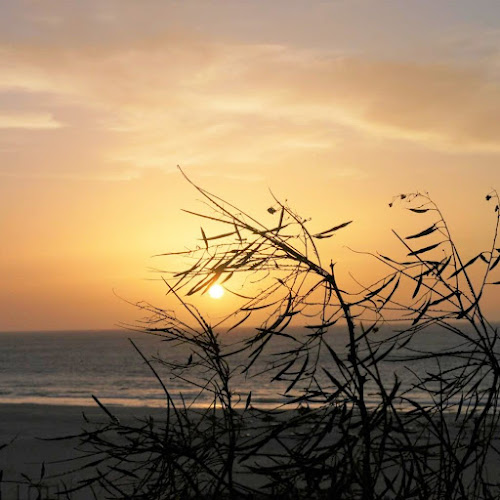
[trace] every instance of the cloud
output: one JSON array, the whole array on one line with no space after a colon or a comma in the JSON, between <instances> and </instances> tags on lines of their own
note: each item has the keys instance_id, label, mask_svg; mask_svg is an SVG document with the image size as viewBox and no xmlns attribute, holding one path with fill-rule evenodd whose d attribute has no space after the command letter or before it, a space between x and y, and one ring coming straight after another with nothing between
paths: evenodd
<instances>
[{"instance_id":1,"label":"cloud","mask_svg":"<svg viewBox=\"0 0 500 500\"><path fill-rule=\"evenodd\" d=\"M175 168L176 163L212 166L222 164L244 169L258 164L266 166L283 165L290 161L300 162L312 157L319 162L330 161L332 152L356 147L356 143L385 140L413 143L421 147L452 152L500 152L500 83L484 67L405 61L391 61L351 55L344 56L277 45L242 44L199 39L177 34L130 40L125 44L100 42L94 44L69 46L50 40L43 44L4 45L0 50L0 92L21 92L31 99L37 95L48 97L69 128L85 127L89 148L95 139L101 170L105 164L129 165L137 169L148 167ZM30 113L24 110L16 117L0 117L0 127L15 123L26 128L55 128L62 125L48 113Z\"/></svg>"},{"instance_id":2,"label":"cloud","mask_svg":"<svg viewBox=\"0 0 500 500\"><path fill-rule=\"evenodd\" d=\"M0 113L0 129L30 129L43 130L60 128L64 125L54 119L52 115L48 113L8 113L10 114Z\"/></svg>"}]
</instances>

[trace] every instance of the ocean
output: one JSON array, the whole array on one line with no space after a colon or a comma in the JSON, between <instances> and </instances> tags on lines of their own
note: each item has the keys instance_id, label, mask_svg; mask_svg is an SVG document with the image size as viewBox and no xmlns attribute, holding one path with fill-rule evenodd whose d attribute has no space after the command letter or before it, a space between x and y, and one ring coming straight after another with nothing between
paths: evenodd
<instances>
[{"instance_id":1,"label":"ocean","mask_svg":"<svg viewBox=\"0 0 500 500\"><path fill-rule=\"evenodd\" d=\"M139 332L123 331L60 331L56 332L0 332L0 403L25 403L94 406L93 394L105 405L162 407L165 403L165 395L161 386L149 367L132 346L128 339L132 339L148 359L160 358L169 362L187 360L192 353L189 346L164 342L158 337ZM241 366L248 358L248 352L234 356L231 366L234 370L233 392L243 406L250 391L253 406L273 407L287 399L284 394L290 382L283 381L270 382L271 371L256 377L241 374ZM405 353L397 352L379 366L384 381L390 386L396 374L407 386L416 379L437 370L435 361L422 360L409 363L398 360ZM153 365L176 402L183 400L194 406L206 406L212 402L211 396L180 378L171 377L164 366L154 361ZM441 353L457 344L456 337L444 331L431 330L417 335L411 346L417 349L430 349ZM286 338L276 337L266 348L264 355L254 365L252 373L265 371L268 361L276 358L275 353L285 347ZM347 335L342 329L336 328L329 332L329 341L342 359L347 357ZM324 348L319 354L320 363L333 374L339 375L330 356ZM415 387L411 393L412 398L423 404L430 403L429 393ZM379 400L379 394L375 385L368 381L366 388L367 399L374 405ZM236 342L256 334L251 330L242 330L229 339ZM325 371L319 369L318 378L322 383L329 383ZM443 358L440 365L446 370L454 363ZM307 335L310 331L295 331L295 336ZM300 394L300 384L297 384L291 393Z\"/></svg>"}]
</instances>

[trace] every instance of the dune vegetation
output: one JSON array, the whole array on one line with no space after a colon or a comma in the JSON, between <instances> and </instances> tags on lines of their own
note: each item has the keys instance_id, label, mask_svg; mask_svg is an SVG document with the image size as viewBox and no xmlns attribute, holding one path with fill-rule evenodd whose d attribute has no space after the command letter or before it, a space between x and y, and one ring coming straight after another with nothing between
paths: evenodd
<instances>
[{"instance_id":1,"label":"dune vegetation","mask_svg":"<svg viewBox=\"0 0 500 500\"><path fill-rule=\"evenodd\" d=\"M135 346L166 394L164 418L123 423L102 405L107 420L100 425L87 425L79 438L91 476L63 493L69 498L85 489L97 491L96 497L129 499L238 498L433 499L498 499L500 484L498 477L499 383L498 329L482 313L482 298L491 288L500 285L499 195L494 191L485 196L492 221L491 245L471 258L464 259L437 204L425 193L401 194L392 201L393 209L415 214L408 234L394 234L404 251L405 259L373 253L369 257L384 265L386 273L369 287L355 281L339 282L335 263L323 261L316 242L334 236L340 239L352 221L341 221L321 232L310 232L309 222L275 198L268 210L275 223L270 227L193 183L206 204L206 211L192 215L221 228L219 233L202 230L201 244L184 253L186 268L163 276L168 293L177 299L178 312L140 303L150 319L136 327L169 343L172 349L189 346L190 355L175 362L148 358ZM232 280L251 276L256 292L240 293L241 307L213 326L189 300L217 283L230 290ZM280 400L273 406L259 407L250 391L241 394L233 381L239 376L275 387ZM197 389L195 398L179 400L168 390L171 377ZM254 322L260 318L251 336L226 335ZM445 338L446 343L420 341L429 332ZM198 397L212 401L204 406L195 405ZM401 367L388 375L387 365Z\"/></svg>"}]
</instances>

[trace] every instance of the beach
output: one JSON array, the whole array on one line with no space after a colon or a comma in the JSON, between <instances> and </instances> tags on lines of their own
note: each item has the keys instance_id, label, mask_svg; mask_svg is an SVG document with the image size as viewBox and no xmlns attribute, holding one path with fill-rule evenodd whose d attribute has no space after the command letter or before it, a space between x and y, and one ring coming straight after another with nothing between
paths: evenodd
<instances>
[{"instance_id":1,"label":"beach","mask_svg":"<svg viewBox=\"0 0 500 500\"><path fill-rule=\"evenodd\" d=\"M96 473L92 466L84 470L78 469L86 463L85 459L75 460L82 452L77 450L78 438L50 440L67 436L77 436L83 428L90 430L94 424L109 422L109 418L99 406L44 405L40 404L0 404L0 444L8 444L0 452L0 470L3 470L2 499L28 500L37 498L37 489L28 487L24 475L32 479L35 484L41 478L43 499L58 498L57 494L63 491L58 475L64 473L63 479L66 487L70 489ZM151 416L158 422L164 420L166 410L159 408L137 407L109 407L110 412L124 424L137 423L137 419ZM288 446L293 443L297 435L307 430L306 426L299 425L294 433L282 434ZM491 454L484 466L493 473L500 467L500 460ZM263 484L263 479L256 475L245 473L245 482L250 485ZM289 411L282 414L266 425L272 426L297 414L297 412ZM91 498L89 490L74 493L70 496L71 500L84 500ZM253 421L251 416L247 421L242 436L250 436L253 432ZM450 414L446 417L450 432L455 432L458 426L454 421L454 416ZM280 448L275 442L266 446L266 452L276 453ZM323 438L327 444L339 433L334 429ZM472 468L466 475L475 474ZM105 494L97 492L97 499Z\"/></svg>"},{"instance_id":2,"label":"beach","mask_svg":"<svg viewBox=\"0 0 500 500\"><path fill-rule=\"evenodd\" d=\"M124 424L138 425L138 419L150 416L154 417L158 437L162 436L162 423L165 419L165 394L150 369L131 347L126 333L121 331L80 332L45 332L3 333L0 337L0 445L6 445L0 452L0 468L3 472L2 485L2 499L36 499L38 491L28 488L25 474L34 483L41 479L43 499L60 498L61 478L69 489L78 486L78 482L95 475L95 467L82 468L90 459L75 459L83 453L75 449L79 442L78 438L49 440L66 436L78 436L82 429L93 430L95 424L111 422L109 417L92 398L93 393ZM270 384L267 378L246 378L236 371L233 380L234 402L239 413L243 411L248 393L252 391L252 406L262 409L278 408L283 401L284 382ZM210 393L198 396L199 389L169 375L160 362L155 364L175 403L182 408L182 398L199 410L210 405ZM252 412L246 413L239 439L250 443L260 433L268 434L273 427L297 413L289 409L277 419L260 419ZM164 360L188 359L189 351L182 344L174 349L150 336L138 334L134 340L150 358L159 354ZM252 487L260 487L267 479L247 470L247 465L263 463L261 456L236 466L238 481ZM293 447L312 427L309 422L284 430L279 436L286 447ZM379 366L385 380L392 380L397 367L402 381L406 372L400 363L381 362ZM341 356L345 356L345 334L341 329L332 331L332 340ZM379 400L375 386L368 380L366 387L368 409L375 408ZM432 342L436 350L445 349L448 338L437 335L426 335L420 343ZM339 428L335 422L331 431L326 432L319 446L329 446L339 435ZM264 452L272 454L281 453L285 450L274 438L265 444ZM452 412L445 414L452 441L458 427ZM428 405L428 394L417 390L412 393L414 400L424 406ZM424 374L434 368L426 362L412 363L412 369ZM490 454L486 466L493 472L500 466L500 461ZM71 500L88 500L88 491L72 493ZM275 349L285 350L284 339L277 338ZM262 358L255 363L255 371L265 370ZM321 362L332 369L332 364L326 356ZM244 360L235 357L234 364L242 364ZM397 411L408 411L409 407L400 406ZM471 468L467 473L468 477L475 473ZM224 438L215 444L223 446Z\"/></svg>"},{"instance_id":3,"label":"beach","mask_svg":"<svg viewBox=\"0 0 500 500\"><path fill-rule=\"evenodd\" d=\"M77 439L51 441L47 439L79 434L85 423L83 412L90 421L97 422L105 422L107 417L98 406L43 405L39 404L0 404L0 444L7 444L0 452L0 468L3 472L2 498L11 499L21 499L36 498L35 492L20 484L26 482L20 474L25 474L35 480L39 479L43 462L45 470L45 482L48 487L48 492L51 496L57 492L57 480L51 476L77 467L78 462L69 463L51 463L75 458L78 453L75 449ZM149 415L160 417L165 412L158 408L134 407L113 407L112 411L122 422L133 421L134 418ZM77 481L85 477L85 473L71 474L65 478L67 486L76 485ZM74 495L74 499L89 498L84 495Z\"/></svg>"}]
</instances>

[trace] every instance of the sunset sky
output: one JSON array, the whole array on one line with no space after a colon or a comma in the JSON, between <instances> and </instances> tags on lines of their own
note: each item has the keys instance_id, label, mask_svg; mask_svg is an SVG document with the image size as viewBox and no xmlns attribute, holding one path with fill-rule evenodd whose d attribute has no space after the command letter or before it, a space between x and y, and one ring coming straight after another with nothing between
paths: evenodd
<instances>
[{"instance_id":1,"label":"sunset sky","mask_svg":"<svg viewBox=\"0 0 500 500\"><path fill-rule=\"evenodd\" d=\"M140 313L119 297L133 302L143 299L171 308L151 267L168 268L168 261L150 257L161 252L180 250L198 243L200 222L180 211L200 209L199 196L177 171L177 164L197 183L268 221L269 190L312 220L311 226L320 230L353 218L355 223L321 249L360 276L370 275L370 264L346 252L344 244L363 250L397 250L390 228L409 234L423 224L387 206L394 194L427 190L442 208L467 259L486 247L495 217L484 196L493 188L500 189L500 2L496 0L354 0L110 1L2 0L0 12L0 330L111 328L140 317ZM201 304L214 319L229 304L203 297ZM490 318L500 320L500 291L486 299Z\"/></svg>"}]
</instances>

